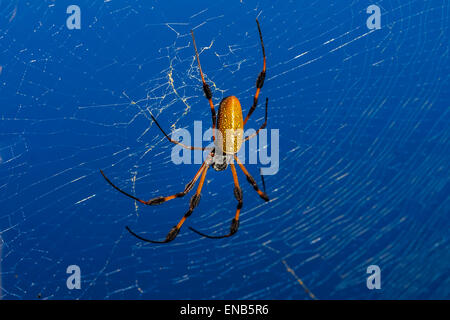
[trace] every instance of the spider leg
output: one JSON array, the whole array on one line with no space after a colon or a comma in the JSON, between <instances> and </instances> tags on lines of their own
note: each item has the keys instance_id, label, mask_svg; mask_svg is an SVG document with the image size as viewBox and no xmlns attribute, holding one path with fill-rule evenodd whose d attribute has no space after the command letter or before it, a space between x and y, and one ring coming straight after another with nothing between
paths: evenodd
<instances>
[{"instance_id":1,"label":"spider leg","mask_svg":"<svg viewBox=\"0 0 450 320\"><path fill-rule=\"evenodd\" d=\"M265 192L261 191L257 185L255 180L254 179L247 170L242 163L235 154L234 157L239 166L243 172L246 176L248 182L252 185L254 189L264 201L269 201L269 198Z\"/></svg>"},{"instance_id":2,"label":"spider leg","mask_svg":"<svg viewBox=\"0 0 450 320\"><path fill-rule=\"evenodd\" d=\"M262 182L264 192L266 192L266 187L264 178L262 172L262 171L260 167L260 175Z\"/></svg>"},{"instance_id":3,"label":"spider leg","mask_svg":"<svg viewBox=\"0 0 450 320\"><path fill-rule=\"evenodd\" d=\"M188 146L182 143L177 141L170 138L167 133L163 130L161 126L151 112L149 110L149 113L152 119L155 123L161 132L162 132L169 142L180 145L181 146L184 148L191 150L204 150L209 149L211 148L205 147L198 147ZM137 102L133 101L128 95L123 92L124 96L130 100L130 104L133 104L138 106L142 109Z\"/></svg>"},{"instance_id":4,"label":"spider leg","mask_svg":"<svg viewBox=\"0 0 450 320\"><path fill-rule=\"evenodd\" d=\"M265 128L267 124L268 106L268 98L266 98L265 111L265 120L264 122L261 126L256 132L249 136L245 138L245 141L249 140L258 135L260 131L261 130Z\"/></svg>"},{"instance_id":5,"label":"spider leg","mask_svg":"<svg viewBox=\"0 0 450 320\"><path fill-rule=\"evenodd\" d=\"M150 115L152 119L160 130L162 132L169 142L180 145L181 146L184 148L191 150L204 150L209 149L211 148L205 147L200 147L188 146L178 141L172 139L162 128L154 116L150 113Z\"/></svg>"},{"instance_id":6,"label":"spider leg","mask_svg":"<svg viewBox=\"0 0 450 320\"><path fill-rule=\"evenodd\" d=\"M244 120L243 124L245 125L251 115L254 111L257 105L260 91L263 86L266 74L266 61L265 50L261 31L259 23L260 22L256 19L262 50L263 58L263 68L261 72L259 74L256 83L256 92L254 97L253 104Z\"/></svg>"},{"instance_id":7,"label":"spider leg","mask_svg":"<svg viewBox=\"0 0 450 320\"><path fill-rule=\"evenodd\" d=\"M197 172L193 179L187 184L186 183L185 189L181 192L168 196L163 196L157 197L146 201L138 198L124 191L112 183L100 169L100 172L106 181L115 189L125 195L143 204L148 205L155 205L160 204L173 199L182 197L192 190L193 187L200 176L205 166L204 162Z\"/></svg>"},{"instance_id":8,"label":"spider leg","mask_svg":"<svg viewBox=\"0 0 450 320\"><path fill-rule=\"evenodd\" d=\"M194 34L192 30L191 29L192 40L193 38L193 43L195 51L199 69L202 80L203 86L203 90L206 98L209 102L211 110L212 120L213 140L214 142L215 138L215 134L216 116L214 105L212 99L212 94L211 90L209 86L205 81L200 62L199 57L198 51L196 45Z\"/></svg>"},{"instance_id":9,"label":"spider leg","mask_svg":"<svg viewBox=\"0 0 450 320\"><path fill-rule=\"evenodd\" d=\"M242 191L239 185L238 179L235 167L233 163L229 163L232 171L235 188L234 186L234 194L238 202L235 215L231 223L230 231L228 234L220 236L211 236L203 233L191 227L189 227L189 229L198 234L204 237L212 239L220 239L229 237L233 235L238 231L239 225L239 219L240 211L243 205L243 196Z\"/></svg>"},{"instance_id":10,"label":"spider leg","mask_svg":"<svg viewBox=\"0 0 450 320\"><path fill-rule=\"evenodd\" d=\"M126 225L127 232L128 231L134 236L139 239L146 242L155 243L166 243L170 242L174 240L178 234L180 229L185 221L192 213L194 209L198 206L200 199L201 195L201 191L203 187L207 171L209 167L209 164L206 164L202 172L201 178L195 194L192 197L190 201L189 209L184 215L177 225L172 228L167 235L165 240L161 241L156 241L147 239L140 236L135 233Z\"/></svg>"}]
</instances>

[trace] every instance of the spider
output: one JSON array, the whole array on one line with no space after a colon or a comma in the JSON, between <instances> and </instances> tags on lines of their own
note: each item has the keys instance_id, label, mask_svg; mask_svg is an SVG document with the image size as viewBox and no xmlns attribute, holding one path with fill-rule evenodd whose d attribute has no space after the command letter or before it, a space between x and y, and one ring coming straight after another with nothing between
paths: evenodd
<instances>
[{"instance_id":1,"label":"spider","mask_svg":"<svg viewBox=\"0 0 450 320\"><path fill-rule=\"evenodd\" d=\"M219 236L213 236L205 234L191 227L188 228L201 236L213 239L219 239L232 236L238 231L240 211L243 205L243 194L239 184L234 160L236 162L254 189L263 200L269 201L267 194L259 189L256 182L236 155L241 147L242 143L258 135L261 129L265 128L267 124L268 97L265 102L265 121L255 133L243 139L243 128L254 111L258 103L258 98L266 76L266 61L265 50L259 21L256 19L261 45L263 57L263 67L257 78L256 85L256 92L254 96L253 103L247 115L244 120L239 100L234 96L225 97L220 103L217 118L212 98L212 93L209 85L205 82L196 45L193 30L191 33L199 70L203 85L204 94L210 105L212 117L212 126L214 146L209 154L193 178L185 187L184 191L168 196L161 196L146 201L138 198L124 191L111 182L100 169L100 172L106 181L115 189L125 195L145 205L157 205L173 199L183 197L193 189L198 179L200 179L195 194L191 197L188 210L177 224L169 232L164 241L156 241L147 239L135 233L126 225L126 230L135 237L143 241L153 243L167 243L174 240L178 234L183 224L199 203L202 189L208 169L212 166L217 171L223 171L230 165L234 183L234 196L238 202L235 215L232 221L229 233ZM169 137L152 114L150 114L152 119L168 141L191 150L206 150L209 148L188 146ZM216 140L216 126L219 133ZM261 174L264 191L265 185ZM233 134L224 136L225 132Z\"/></svg>"}]
</instances>

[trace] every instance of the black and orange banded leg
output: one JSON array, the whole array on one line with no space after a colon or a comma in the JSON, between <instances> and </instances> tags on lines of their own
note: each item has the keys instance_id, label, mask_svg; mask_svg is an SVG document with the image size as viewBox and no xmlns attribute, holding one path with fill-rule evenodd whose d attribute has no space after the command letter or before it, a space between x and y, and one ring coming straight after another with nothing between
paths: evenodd
<instances>
[{"instance_id":1,"label":"black and orange banded leg","mask_svg":"<svg viewBox=\"0 0 450 320\"><path fill-rule=\"evenodd\" d=\"M213 142L215 139L215 133L216 119L216 115L214 105L212 99L212 94L211 90L209 86L205 81L200 62L199 57L198 51L196 45L194 34L192 30L191 29L192 40L193 38L193 43L196 55L196 57L198 64L199 70L202 80L203 86L203 90L206 98L209 102L211 110L212 120L213 138Z\"/></svg>"},{"instance_id":2,"label":"black and orange banded leg","mask_svg":"<svg viewBox=\"0 0 450 320\"><path fill-rule=\"evenodd\" d=\"M264 122L258 130L254 133L246 137L245 140L246 141L251 139L258 135L260 131L261 130L265 128L267 124L268 110L268 98L266 98L265 109L265 120Z\"/></svg>"},{"instance_id":3,"label":"black and orange banded leg","mask_svg":"<svg viewBox=\"0 0 450 320\"><path fill-rule=\"evenodd\" d=\"M198 205L200 201L201 193L204 183L206 175L209 165L205 165L203 169L199 184L197 188L196 192L191 198L190 202L189 209L184 215L180 221L171 229L167 235L165 240L161 241L156 241L147 239L140 236L135 233L126 225L126 228L132 235L141 240L146 242L155 243L167 243L174 240L178 234L183 224L187 218L191 215L193 211Z\"/></svg>"},{"instance_id":4,"label":"black and orange banded leg","mask_svg":"<svg viewBox=\"0 0 450 320\"><path fill-rule=\"evenodd\" d=\"M189 146L182 143L178 141L172 139L162 128L154 116L150 113L150 115L152 119L160 130L164 135L169 142L180 145L181 146L184 148L191 150L205 150L209 148L205 147L199 147Z\"/></svg>"},{"instance_id":5,"label":"black and orange banded leg","mask_svg":"<svg viewBox=\"0 0 450 320\"><path fill-rule=\"evenodd\" d=\"M261 191L257 185L255 180L254 179L247 170L239 159L235 154L234 157L234 158L243 172L246 176L248 182L252 185L254 189L264 201L269 201L269 198L265 192Z\"/></svg>"},{"instance_id":6,"label":"black and orange banded leg","mask_svg":"<svg viewBox=\"0 0 450 320\"><path fill-rule=\"evenodd\" d=\"M160 196L146 201L138 198L124 191L111 182L106 176L101 169L100 172L106 181L115 189L125 195L143 204L148 205L157 205L173 199L182 197L191 191L196 182L200 176L205 167L205 163L204 162L197 172L193 179L187 184L186 183L185 189L181 192L168 196Z\"/></svg>"},{"instance_id":7,"label":"black and orange banded leg","mask_svg":"<svg viewBox=\"0 0 450 320\"><path fill-rule=\"evenodd\" d=\"M198 234L204 237L212 239L219 239L229 237L233 235L238 231L239 225L239 219L240 211L243 205L243 194L241 188L240 188L236 171L234 163L230 163L231 170L233 175L234 186L234 193L236 200L237 198L238 204L236 210L235 216L232 221L229 233L225 235L219 236L211 236L203 233L191 227L189 227L189 229Z\"/></svg>"},{"instance_id":8,"label":"black and orange banded leg","mask_svg":"<svg viewBox=\"0 0 450 320\"><path fill-rule=\"evenodd\" d=\"M254 111L257 105L260 92L260 91L263 86L266 75L266 58L264 45L261 30L259 23L260 22L256 19L262 50L263 58L263 68L259 75L258 76L256 83L256 92L254 97L253 104L244 120L243 124L245 125L251 115Z\"/></svg>"},{"instance_id":9,"label":"black and orange banded leg","mask_svg":"<svg viewBox=\"0 0 450 320\"><path fill-rule=\"evenodd\" d=\"M172 139L163 129L159 123L150 111L149 112L152 119L168 141L172 143L177 144L183 147L184 148L191 150L204 150L209 149L211 148L205 147L195 147L186 145L178 141ZM124 93L123 93L125 97L127 97L130 101L131 104L133 104L137 105L142 109L137 102L133 101L129 96Z\"/></svg>"}]
</instances>

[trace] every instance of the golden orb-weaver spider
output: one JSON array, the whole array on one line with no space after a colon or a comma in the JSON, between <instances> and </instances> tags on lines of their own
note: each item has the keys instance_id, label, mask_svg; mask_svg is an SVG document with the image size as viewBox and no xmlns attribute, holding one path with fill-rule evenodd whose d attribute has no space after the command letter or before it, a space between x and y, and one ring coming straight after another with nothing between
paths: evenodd
<instances>
[{"instance_id":1,"label":"golden orb-weaver spider","mask_svg":"<svg viewBox=\"0 0 450 320\"><path fill-rule=\"evenodd\" d=\"M234 96L225 97L220 103L217 118L212 100L212 93L209 85L205 82L196 45L193 31L191 31L197 62L203 85L203 90L211 109L214 147L193 178L185 187L184 191L165 197L161 196L145 201L138 198L122 190L112 183L100 169L100 171L107 182L114 188L123 194L145 205L156 205L173 199L182 197L192 190L199 177L201 179L195 193L190 200L189 208L177 225L172 228L163 241L155 241L144 238L136 234L126 225L126 229L134 236L142 241L154 243L167 243L175 239L185 221L192 213L199 203L203 186L208 168L212 166L216 171L224 171L230 164L234 183L234 195L238 202L235 215L232 221L229 234L219 236L213 236L207 235L189 226L191 230L204 237L215 239L230 237L238 231L240 210L243 204L243 194L238 182L237 172L234 164L235 160L250 184L263 200L269 201L267 194L259 189L254 179L236 155L240 149L243 142L255 137L260 131L266 127L267 119L268 100L266 97L265 110L265 121L255 133L243 139L243 128L256 108L260 91L263 86L266 74L266 59L261 30L258 19L256 19L263 55L263 69L259 74L256 83L256 92L254 96L253 104L244 120L239 100ZM152 119L164 135L170 142L191 150L206 150L206 147L195 147L185 145L170 138L162 128L152 114L150 114ZM216 125L219 132L217 139L215 133ZM232 134L224 136L224 133L232 131Z\"/></svg>"}]
</instances>

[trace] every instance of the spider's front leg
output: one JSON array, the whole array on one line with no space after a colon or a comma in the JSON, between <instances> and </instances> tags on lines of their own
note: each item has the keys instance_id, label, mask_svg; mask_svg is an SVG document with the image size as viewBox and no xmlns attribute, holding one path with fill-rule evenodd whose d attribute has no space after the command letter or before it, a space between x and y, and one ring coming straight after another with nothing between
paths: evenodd
<instances>
[{"instance_id":1,"label":"spider's front leg","mask_svg":"<svg viewBox=\"0 0 450 320\"><path fill-rule=\"evenodd\" d=\"M203 187L207 171L209 167L210 163L205 163L200 180L199 184L195 193L190 200L189 209L178 223L178 224L171 229L163 241L156 241L147 239L140 236L135 233L127 226L126 228L132 235L141 240L146 242L155 243L167 243L174 240L178 234L182 226L185 221L192 213L194 209L198 206L200 199L201 195L201 191Z\"/></svg>"},{"instance_id":2,"label":"spider's front leg","mask_svg":"<svg viewBox=\"0 0 450 320\"><path fill-rule=\"evenodd\" d=\"M269 199L268 195L266 193L259 189L255 180L250 174L242 163L236 155L234 155L234 158L245 175L248 181L261 198L267 202Z\"/></svg>"},{"instance_id":3,"label":"spider's front leg","mask_svg":"<svg viewBox=\"0 0 450 320\"><path fill-rule=\"evenodd\" d=\"M231 223L230 230L228 234L220 236L211 236L203 233L191 227L189 229L198 234L204 237L212 239L219 239L229 237L233 235L238 231L239 225L239 221L240 211L243 205L243 194L241 189L239 185L238 179L235 166L233 163L230 163L230 167L233 175L234 187L234 195L238 202L235 215Z\"/></svg>"},{"instance_id":4,"label":"spider's front leg","mask_svg":"<svg viewBox=\"0 0 450 320\"><path fill-rule=\"evenodd\" d=\"M148 205L157 205L173 199L183 197L191 191L203 170L205 165L204 162L194 177L190 182L186 184L185 189L181 192L168 196L160 196L153 198L149 200L143 200L128 193L124 191L111 182L107 177L101 169L100 172L106 181L115 189L125 195L143 204Z\"/></svg>"},{"instance_id":5,"label":"spider's front leg","mask_svg":"<svg viewBox=\"0 0 450 320\"><path fill-rule=\"evenodd\" d=\"M193 195L190 201L190 204L189 209L182 218L177 225L172 228L166 237L165 241L163 242L169 242L175 239L179 232L181 228L181 227L187 218L191 215L193 211L198 205L200 201L201 196L200 192L201 188L199 189L197 193ZM206 171L205 169L204 175L206 175Z\"/></svg>"}]
</instances>

